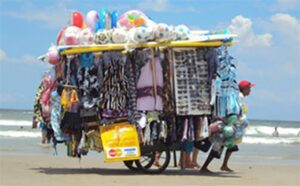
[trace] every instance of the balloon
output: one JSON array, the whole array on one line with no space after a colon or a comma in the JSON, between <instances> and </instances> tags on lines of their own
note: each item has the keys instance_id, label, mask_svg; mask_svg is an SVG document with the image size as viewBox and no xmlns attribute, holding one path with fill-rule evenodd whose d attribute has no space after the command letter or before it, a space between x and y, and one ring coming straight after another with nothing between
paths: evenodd
<instances>
[{"instance_id":1,"label":"balloon","mask_svg":"<svg viewBox=\"0 0 300 186\"><path fill-rule=\"evenodd\" d=\"M92 32L96 32L95 28L95 24L99 21L99 17L98 13L94 10L92 10L88 12L86 16L86 21L87 27L91 29Z\"/></svg>"},{"instance_id":2,"label":"balloon","mask_svg":"<svg viewBox=\"0 0 300 186\"><path fill-rule=\"evenodd\" d=\"M233 136L234 132L234 130L232 126L225 126L223 129L223 133L225 137L229 137Z\"/></svg>"},{"instance_id":3,"label":"balloon","mask_svg":"<svg viewBox=\"0 0 300 186\"><path fill-rule=\"evenodd\" d=\"M101 9L99 13L99 20L96 25L97 29L96 31L98 31L100 29L110 29L111 27L111 15L109 11L105 9Z\"/></svg>"},{"instance_id":4,"label":"balloon","mask_svg":"<svg viewBox=\"0 0 300 186\"><path fill-rule=\"evenodd\" d=\"M48 63L53 64L51 65L55 65L59 64L60 60L60 56L58 51L56 47L52 47L48 50L47 55Z\"/></svg>"},{"instance_id":5,"label":"balloon","mask_svg":"<svg viewBox=\"0 0 300 186\"><path fill-rule=\"evenodd\" d=\"M80 28L73 26L69 26L69 28L68 26L64 32L64 44L67 45L78 45L80 43L79 38L79 36Z\"/></svg>"},{"instance_id":6,"label":"balloon","mask_svg":"<svg viewBox=\"0 0 300 186\"><path fill-rule=\"evenodd\" d=\"M57 36L56 45L63 45L63 38L62 40L63 33L67 27L63 27L59 32Z\"/></svg>"},{"instance_id":7,"label":"balloon","mask_svg":"<svg viewBox=\"0 0 300 186\"><path fill-rule=\"evenodd\" d=\"M74 11L73 13L72 11L71 20L71 26L75 26L79 28L82 28L84 24L84 20L82 14L78 11Z\"/></svg>"},{"instance_id":8,"label":"balloon","mask_svg":"<svg viewBox=\"0 0 300 186\"><path fill-rule=\"evenodd\" d=\"M111 28L116 28L117 27L117 23L119 16L118 11L114 10L111 14Z\"/></svg>"}]
</instances>

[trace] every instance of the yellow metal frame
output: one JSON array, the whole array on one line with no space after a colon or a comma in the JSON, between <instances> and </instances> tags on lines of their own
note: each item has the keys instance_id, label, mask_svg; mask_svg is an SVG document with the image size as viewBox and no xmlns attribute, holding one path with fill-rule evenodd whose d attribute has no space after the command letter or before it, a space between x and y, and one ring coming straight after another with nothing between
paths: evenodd
<instances>
[{"instance_id":1,"label":"yellow metal frame","mask_svg":"<svg viewBox=\"0 0 300 186\"><path fill-rule=\"evenodd\" d=\"M71 46L67 48L61 49L60 54L63 55L74 54L92 52L96 52L114 50L123 50L129 48L143 48L164 47L218 47L223 45L226 46L230 46L234 43L231 42L213 41L198 42L200 41L175 41L173 42L168 42L162 43L154 42L150 42L142 44L116 44L98 45L78 46Z\"/></svg>"}]
</instances>

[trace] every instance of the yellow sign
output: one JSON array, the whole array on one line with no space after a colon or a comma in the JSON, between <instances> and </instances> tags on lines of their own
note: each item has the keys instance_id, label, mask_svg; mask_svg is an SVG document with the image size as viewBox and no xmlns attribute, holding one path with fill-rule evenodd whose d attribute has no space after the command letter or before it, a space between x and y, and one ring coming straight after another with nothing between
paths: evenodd
<instances>
[{"instance_id":1,"label":"yellow sign","mask_svg":"<svg viewBox=\"0 0 300 186\"><path fill-rule=\"evenodd\" d=\"M100 129L100 133L102 141L104 152L104 162L112 162L130 160L136 160L140 159L140 148L139 144L138 135L135 126L127 122L121 122L123 123L118 123L106 126L101 126Z\"/></svg>"}]
</instances>

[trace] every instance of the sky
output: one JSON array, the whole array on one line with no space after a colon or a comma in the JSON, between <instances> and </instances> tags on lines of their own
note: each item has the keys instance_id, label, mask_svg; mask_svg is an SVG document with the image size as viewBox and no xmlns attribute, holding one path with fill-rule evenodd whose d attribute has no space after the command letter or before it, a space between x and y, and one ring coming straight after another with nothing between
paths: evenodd
<instances>
[{"instance_id":1,"label":"sky","mask_svg":"<svg viewBox=\"0 0 300 186\"><path fill-rule=\"evenodd\" d=\"M121 14L129 10L138 9L144 12L155 22L173 25L186 24L191 30L208 30L215 31L227 29L239 35L234 44L229 50L230 54L235 57L238 63L237 81L246 79L256 84L247 100L249 109L248 118L253 119L278 120L300 121L300 12L300 1L296 0L179 0L148 0L134 1L124 0L120 1L112 0L108 1L98 0L83 1L79 0L0 0L0 108L13 109L32 109L36 90L41 80L43 73L49 69L50 65L37 60L37 57L46 53L51 44L55 43L58 32L65 26L69 24L71 12L76 10L85 15L91 10L100 11L103 7L111 11L116 10Z\"/></svg>"}]
</instances>

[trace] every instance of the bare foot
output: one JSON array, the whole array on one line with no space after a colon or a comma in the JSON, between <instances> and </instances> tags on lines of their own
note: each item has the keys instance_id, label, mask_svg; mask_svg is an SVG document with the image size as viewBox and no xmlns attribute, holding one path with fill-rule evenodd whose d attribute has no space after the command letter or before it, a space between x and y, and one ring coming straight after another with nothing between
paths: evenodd
<instances>
[{"instance_id":1,"label":"bare foot","mask_svg":"<svg viewBox=\"0 0 300 186\"><path fill-rule=\"evenodd\" d=\"M157 167L161 167L162 166L158 163L160 162L154 162L153 165Z\"/></svg>"},{"instance_id":2,"label":"bare foot","mask_svg":"<svg viewBox=\"0 0 300 186\"><path fill-rule=\"evenodd\" d=\"M212 174L213 172L206 168L201 167L203 168L200 169L200 173L208 174Z\"/></svg>"},{"instance_id":3,"label":"bare foot","mask_svg":"<svg viewBox=\"0 0 300 186\"><path fill-rule=\"evenodd\" d=\"M191 164L192 168L201 168L201 166L197 163L193 163Z\"/></svg>"},{"instance_id":4,"label":"bare foot","mask_svg":"<svg viewBox=\"0 0 300 186\"><path fill-rule=\"evenodd\" d=\"M229 172L233 172L235 171L231 169L226 166L222 166L220 169L220 170Z\"/></svg>"}]
</instances>

